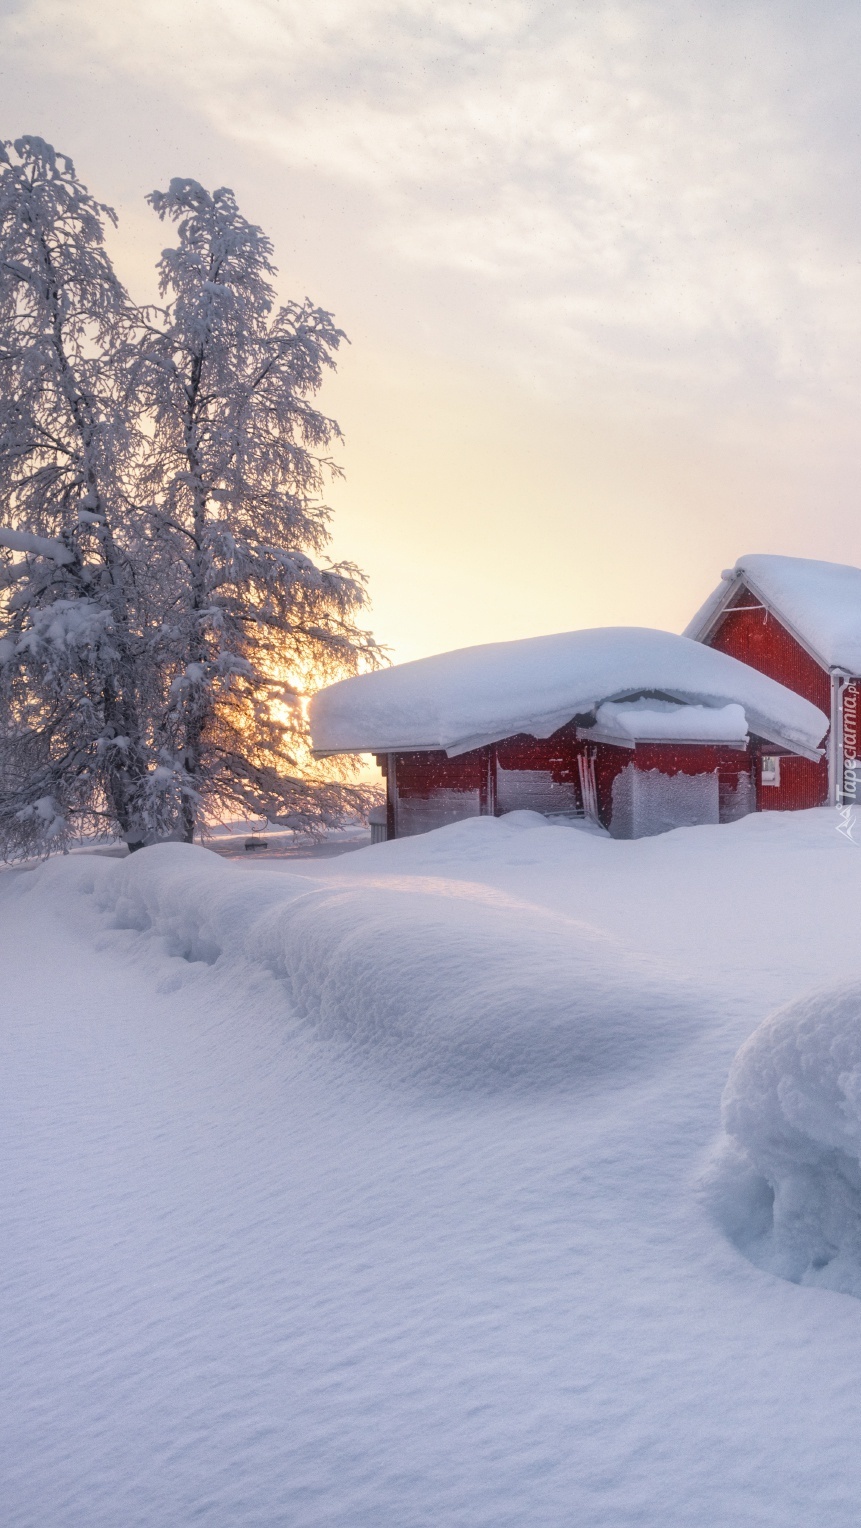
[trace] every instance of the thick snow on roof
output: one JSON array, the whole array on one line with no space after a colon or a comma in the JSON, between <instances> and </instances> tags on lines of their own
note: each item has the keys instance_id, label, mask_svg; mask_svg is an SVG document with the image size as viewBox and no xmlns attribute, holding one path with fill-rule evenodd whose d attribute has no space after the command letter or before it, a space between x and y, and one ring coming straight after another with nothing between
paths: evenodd
<instances>
[{"instance_id":1,"label":"thick snow on roof","mask_svg":"<svg viewBox=\"0 0 861 1528\"><path fill-rule=\"evenodd\" d=\"M824 666L841 668L854 675L861 674L861 569L846 565L806 559L752 553L738 559L734 567L723 574L723 581L686 628L685 635L696 638L703 635L728 594L728 585L743 578L786 622L820 659Z\"/></svg>"},{"instance_id":2,"label":"thick snow on roof","mask_svg":"<svg viewBox=\"0 0 861 1528\"><path fill-rule=\"evenodd\" d=\"M654 740L740 742L747 739L748 729L744 708L737 702L715 707L642 698L635 701L605 702L597 709L595 732L631 744L637 741Z\"/></svg>"},{"instance_id":3,"label":"thick snow on roof","mask_svg":"<svg viewBox=\"0 0 861 1528\"><path fill-rule=\"evenodd\" d=\"M574 718L587 726L603 702L649 692L706 707L743 706L749 731L803 750L816 750L827 729L827 718L808 701L735 659L682 636L651 629L626 627L592 629L452 651L340 682L319 693L310 704L313 745L319 753L444 749L451 755L523 732L544 739Z\"/></svg>"}]
</instances>

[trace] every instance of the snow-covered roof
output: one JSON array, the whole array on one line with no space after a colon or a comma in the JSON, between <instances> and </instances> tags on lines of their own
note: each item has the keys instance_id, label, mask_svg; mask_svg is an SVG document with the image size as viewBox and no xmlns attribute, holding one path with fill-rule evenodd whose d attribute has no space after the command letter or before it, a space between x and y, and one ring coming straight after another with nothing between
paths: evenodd
<instances>
[{"instance_id":1,"label":"snow-covered roof","mask_svg":"<svg viewBox=\"0 0 861 1528\"><path fill-rule=\"evenodd\" d=\"M720 706L708 706L642 697L633 701L607 701L598 706L594 727L577 729L582 737L600 736L604 739L633 746L637 742L653 741L718 742L745 742L748 737L747 719L743 706L735 702Z\"/></svg>"},{"instance_id":2,"label":"snow-covered roof","mask_svg":"<svg viewBox=\"0 0 861 1528\"><path fill-rule=\"evenodd\" d=\"M742 581L786 624L825 668L841 668L853 675L861 674L861 569L841 564L775 555L753 554L739 558L734 567L724 572L721 583L686 628L685 635L698 640L704 639Z\"/></svg>"},{"instance_id":3,"label":"snow-covered roof","mask_svg":"<svg viewBox=\"0 0 861 1528\"><path fill-rule=\"evenodd\" d=\"M740 705L750 732L798 752L814 753L828 728L827 718L812 703L735 659L682 636L651 629L626 627L593 629L468 648L433 656L346 680L317 693L311 704L310 720L314 747L318 753L399 751L439 749L453 755L521 733L544 739L575 718L583 726L592 723L601 703L649 693L707 708Z\"/></svg>"}]
</instances>

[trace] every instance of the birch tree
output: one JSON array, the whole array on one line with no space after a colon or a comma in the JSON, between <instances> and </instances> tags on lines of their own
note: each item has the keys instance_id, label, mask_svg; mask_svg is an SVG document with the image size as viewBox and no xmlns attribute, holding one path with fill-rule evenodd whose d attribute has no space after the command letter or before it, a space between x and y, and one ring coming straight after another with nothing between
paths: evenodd
<instances>
[{"instance_id":1,"label":"birch tree","mask_svg":"<svg viewBox=\"0 0 861 1528\"><path fill-rule=\"evenodd\" d=\"M322 496L339 427L312 403L344 337L329 314L308 301L275 306L271 244L240 212L232 193L179 179L149 201L177 235L158 266L164 308L144 310L134 305L111 265L104 234L115 215L91 196L68 159L35 136L0 145L0 850L7 858L62 845L79 834L120 835L133 849L166 837L192 838L217 816L254 815L308 830L334 825L367 807L374 793L351 783L349 762L317 766L310 753L304 707L306 690L378 662L378 649L357 623L366 601L363 577L353 565L328 560L329 514Z\"/></svg>"},{"instance_id":2,"label":"birch tree","mask_svg":"<svg viewBox=\"0 0 861 1528\"><path fill-rule=\"evenodd\" d=\"M329 452L341 432L312 402L344 337L329 314L308 301L274 305L272 247L262 230L244 218L228 188L210 193L192 179L178 179L148 199L159 217L176 228L176 243L162 254L158 273L167 316L141 353L140 392L153 423L146 476L161 539L170 543L174 581L170 623L173 672L165 721L165 752L182 781L182 834L190 842L202 813L251 812L296 827L328 826L367 806L370 792L348 784L343 765L314 766L309 753L303 699L307 686L342 676L378 659L374 643L354 622L365 603L364 581L354 565L327 561L330 513L322 499L324 485L334 468Z\"/></svg>"},{"instance_id":3,"label":"birch tree","mask_svg":"<svg viewBox=\"0 0 861 1528\"><path fill-rule=\"evenodd\" d=\"M135 848L158 827L141 706L146 700L147 634L141 623L143 560L126 505L123 480L137 445L123 364L137 318L105 248L104 227L115 215L90 195L69 159L35 136L0 145L0 549L0 586L6 590L0 611L0 847L12 854L63 841L79 831L117 831Z\"/></svg>"}]
</instances>

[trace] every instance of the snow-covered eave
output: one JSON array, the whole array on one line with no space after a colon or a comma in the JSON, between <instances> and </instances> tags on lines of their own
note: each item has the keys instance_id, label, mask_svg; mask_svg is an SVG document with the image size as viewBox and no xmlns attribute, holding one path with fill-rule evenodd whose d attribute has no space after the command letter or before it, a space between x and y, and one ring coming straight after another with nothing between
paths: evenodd
<instances>
[{"instance_id":1,"label":"snow-covered eave","mask_svg":"<svg viewBox=\"0 0 861 1528\"><path fill-rule=\"evenodd\" d=\"M506 731L473 736L444 743L438 740L421 743L356 743L341 748L313 750L313 756L320 759L348 754L372 754L377 756L404 753L442 752L451 758L522 735L544 740L574 721L576 717L596 711L598 706L606 701L626 699L631 691L621 691L614 695L602 697L591 705L583 703L573 715L569 713L512 725ZM816 762L824 756L824 750L807 747L763 723L763 718L758 714L747 718L750 734L772 744L782 753L794 754ZM692 738L668 740L679 745L726 746L746 747L743 741ZM583 727L582 733L594 741L604 741L627 746L619 736L607 734L599 739L596 732ZM666 696L683 704L692 704L692 695L666 690ZM668 743L667 738L631 739L631 747L638 742Z\"/></svg>"},{"instance_id":2,"label":"snow-covered eave","mask_svg":"<svg viewBox=\"0 0 861 1528\"><path fill-rule=\"evenodd\" d=\"M444 752L450 759L482 747L487 747L521 735L545 739L571 723L577 715L587 715L595 709L594 705L585 704L574 712L555 713L548 717L525 719L522 724L512 723L503 731L471 735L458 739L400 743L384 742L358 744L332 749L313 749L313 756L319 758L355 753L382 755L393 753Z\"/></svg>"},{"instance_id":3,"label":"snow-covered eave","mask_svg":"<svg viewBox=\"0 0 861 1528\"><path fill-rule=\"evenodd\" d=\"M775 730L766 729L759 720L755 727L751 727L751 737L773 744L779 753L792 754L805 758L813 762L818 762L824 757L826 752L825 748L811 749L788 739Z\"/></svg>"},{"instance_id":4,"label":"snow-covered eave","mask_svg":"<svg viewBox=\"0 0 861 1528\"><path fill-rule=\"evenodd\" d=\"M724 614L728 612L730 601L738 591L740 586L744 586L760 602L767 613L771 615L786 629L809 656L827 673L845 674L845 670L838 665L831 665L763 591L744 569L735 569L731 578L722 582L695 615L682 634L690 639L704 643L714 630Z\"/></svg>"},{"instance_id":5,"label":"snow-covered eave","mask_svg":"<svg viewBox=\"0 0 861 1528\"><path fill-rule=\"evenodd\" d=\"M380 756L392 753L427 752L448 752L439 742L423 743L411 742L407 744L375 743L352 744L347 747L311 750L312 757L320 760L354 754L370 754Z\"/></svg>"},{"instance_id":6,"label":"snow-covered eave","mask_svg":"<svg viewBox=\"0 0 861 1528\"><path fill-rule=\"evenodd\" d=\"M650 736L643 735L633 736L624 735L597 728L577 728L577 740L589 742L596 742L633 749L641 745L659 745L673 747L713 747L733 749L744 752L748 749L749 738L728 738L693 736L684 737Z\"/></svg>"},{"instance_id":7,"label":"snow-covered eave","mask_svg":"<svg viewBox=\"0 0 861 1528\"><path fill-rule=\"evenodd\" d=\"M730 599L736 592L741 574L734 570L731 577L722 577L721 583L710 594L681 633L685 637L702 643L714 628L727 606Z\"/></svg>"},{"instance_id":8,"label":"snow-covered eave","mask_svg":"<svg viewBox=\"0 0 861 1528\"><path fill-rule=\"evenodd\" d=\"M627 738L598 729L577 729L577 736L579 740L599 742L616 746L634 748L641 744L660 744L668 746L695 746L728 748L746 752L750 741L757 740L771 744L781 754L796 755L818 763L824 755L824 749L812 750L790 741L776 732L768 732L759 723L746 740L695 737L683 738L647 737Z\"/></svg>"},{"instance_id":9,"label":"snow-covered eave","mask_svg":"<svg viewBox=\"0 0 861 1528\"><path fill-rule=\"evenodd\" d=\"M370 754L381 756L388 754L435 752L445 753L447 757L454 758L471 751L505 741L513 737L522 735L538 738L548 737L572 719L568 716L565 721L554 725L549 733L524 727L519 727L500 733L478 735L447 744L437 741L422 743L414 741L406 743L379 743L352 744L348 747L324 749L312 749L312 757L321 759L352 754Z\"/></svg>"}]
</instances>

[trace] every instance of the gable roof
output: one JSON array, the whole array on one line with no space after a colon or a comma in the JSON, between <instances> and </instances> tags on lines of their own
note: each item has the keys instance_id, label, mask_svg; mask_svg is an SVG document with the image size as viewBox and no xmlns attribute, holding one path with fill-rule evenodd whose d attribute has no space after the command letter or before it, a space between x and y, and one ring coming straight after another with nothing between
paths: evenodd
<instances>
[{"instance_id":1,"label":"gable roof","mask_svg":"<svg viewBox=\"0 0 861 1528\"><path fill-rule=\"evenodd\" d=\"M784 624L824 669L838 668L852 675L861 674L861 570L853 566L799 558L757 554L740 557L733 568L722 573L722 582L689 623L685 636L703 642L741 585L745 584Z\"/></svg>"},{"instance_id":2,"label":"gable roof","mask_svg":"<svg viewBox=\"0 0 861 1528\"><path fill-rule=\"evenodd\" d=\"M444 750L451 756L521 733L544 739L575 718L582 726L594 721L600 703L645 693L704 707L743 706L750 731L787 749L813 756L828 727L827 717L807 700L736 659L682 636L646 628L601 628L468 648L426 658L345 680L318 693L310 704L312 740L317 753Z\"/></svg>"}]
</instances>

